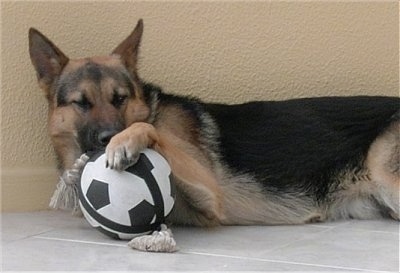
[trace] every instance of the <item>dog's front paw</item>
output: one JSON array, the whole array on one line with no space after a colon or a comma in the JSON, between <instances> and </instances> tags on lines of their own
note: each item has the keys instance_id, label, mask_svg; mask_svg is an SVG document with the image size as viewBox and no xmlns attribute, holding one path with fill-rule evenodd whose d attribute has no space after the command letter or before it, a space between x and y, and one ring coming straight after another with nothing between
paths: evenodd
<instances>
[{"instance_id":1,"label":"dog's front paw","mask_svg":"<svg viewBox=\"0 0 400 273\"><path fill-rule=\"evenodd\" d=\"M112 137L109 143L106 148L106 165L112 169L123 170L135 164L139 158L141 151L146 148L152 145L155 141L156 137L155 128L150 124L142 122L138 122L133 124L127 128L123 131Z\"/></svg>"},{"instance_id":2,"label":"dog's front paw","mask_svg":"<svg viewBox=\"0 0 400 273\"><path fill-rule=\"evenodd\" d=\"M117 170L121 171L133 165L138 161L140 154L138 149L134 145L127 142L111 141L108 145L106 149L106 167Z\"/></svg>"}]
</instances>

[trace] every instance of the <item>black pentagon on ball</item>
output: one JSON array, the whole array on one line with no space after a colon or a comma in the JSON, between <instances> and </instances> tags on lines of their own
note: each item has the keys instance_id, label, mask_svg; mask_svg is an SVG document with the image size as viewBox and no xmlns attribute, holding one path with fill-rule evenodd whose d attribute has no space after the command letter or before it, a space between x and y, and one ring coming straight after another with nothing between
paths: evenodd
<instances>
[{"instance_id":1,"label":"black pentagon on ball","mask_svg":"<svg viewBox=\"0 0 400 273\"><path fill-rule=\"evenodd\" d=\"M93 179L87 191L86 196L88 200L96 210L97 210L110 204L109 191L109 186L108 184L98 180L94 179Z\"/></svg>"},{"instance_id":2,"label":"black pentagon on ball","mask_svg":"<svg viewBox=\"0 0 400 273\"><path fill-rule=\"evenodd\" d=\"M155 210L154 206L147 201L143 200L137 205L133 208L128 211L132 227L133 226L142 226L149 225L154 217L155 215Z\"/></svg>"}]
</instances>

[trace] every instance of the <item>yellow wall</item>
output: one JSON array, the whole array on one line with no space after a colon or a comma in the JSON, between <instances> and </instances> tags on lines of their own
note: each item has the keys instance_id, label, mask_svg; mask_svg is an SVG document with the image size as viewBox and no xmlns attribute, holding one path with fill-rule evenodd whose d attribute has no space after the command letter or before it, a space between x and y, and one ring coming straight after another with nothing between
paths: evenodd
<instances>
[{"instance_id":1,"label":"yellow wall","mask_svg":"<svg viewBox=\"0 0 400 273\"><path fill-rule=\"evenodd\" d=\"M171 92L196 95L208 101L240 102L256 99L282 99L296 97L328 95L399 95L399 10L397 1L353 2L302 1L282 2L275 1L251 2L208 1L204 2L141 2L25 1L1 1L2 42L1 47L1 159L2 205L4 211L26 211L46 208L57 179L53 154L46 131L46 102L36 83L35 73L29 61L27 35L29 26L36 27L51 39L70 57L107 54L132 30L139 18L144 18L145 27L140 65L142 78L158 83Z\"/></svg>"}]
</instances>

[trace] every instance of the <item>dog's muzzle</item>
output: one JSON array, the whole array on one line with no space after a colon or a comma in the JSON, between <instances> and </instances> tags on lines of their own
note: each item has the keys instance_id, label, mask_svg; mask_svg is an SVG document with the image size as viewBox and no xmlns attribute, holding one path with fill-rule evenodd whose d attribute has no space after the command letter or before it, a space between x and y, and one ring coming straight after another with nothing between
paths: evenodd
<instances>
[{"instance_id":1,"label":"dog's muzzle","mask_svg":"<svg viewBox=\"0 0 400 273\"><path fill-rule=\"evenodd\" d=\"M124 129L123 128L109 127L87 127L81 129L78 134L79 141L81 148L82 152L93 151L104 149L108 144L113 136L114 136Z\"/></svg>"},{"instance_id":2,"label":"dog's muzzle","mask_svg":"<svg viewBox=\"0 0 400 273\"><path fill-rule=\"evenodd\" d=\"M97 142L100 146L104 147L110 142L111 138L119 132L119 131L111 129L107 129L102 131L97 134Z\"/></svg>"}]
</instances>

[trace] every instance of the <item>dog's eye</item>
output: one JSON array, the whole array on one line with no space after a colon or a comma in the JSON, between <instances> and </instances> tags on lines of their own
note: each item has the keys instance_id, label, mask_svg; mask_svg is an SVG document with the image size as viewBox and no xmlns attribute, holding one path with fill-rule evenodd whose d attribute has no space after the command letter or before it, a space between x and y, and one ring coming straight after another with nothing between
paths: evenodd
<instances>
[{"instance_id":1,"label":"dog's eye","mask_svg":"<svg viewBox=\"0 0 400 273\"><path fill-rule=\"evenodd\" d=\"M71 103L77 106L83 110L89 110L92 106L92 105L88 100L86 97L84 97L80 100L71 101L73 102Z\"/></svg>"},{"instance_id":2,"label":"dog's eye","mask_svg":"<svg viewBox=\"0 0 400 273\"><path fill-rule=\"evenodd\" d=\"M127 98L127 96L126 95L114 94L113 98L111 103L115 106L114 107L118 108L122 106L125 102Z\"/></svg>"}]
</instances>

